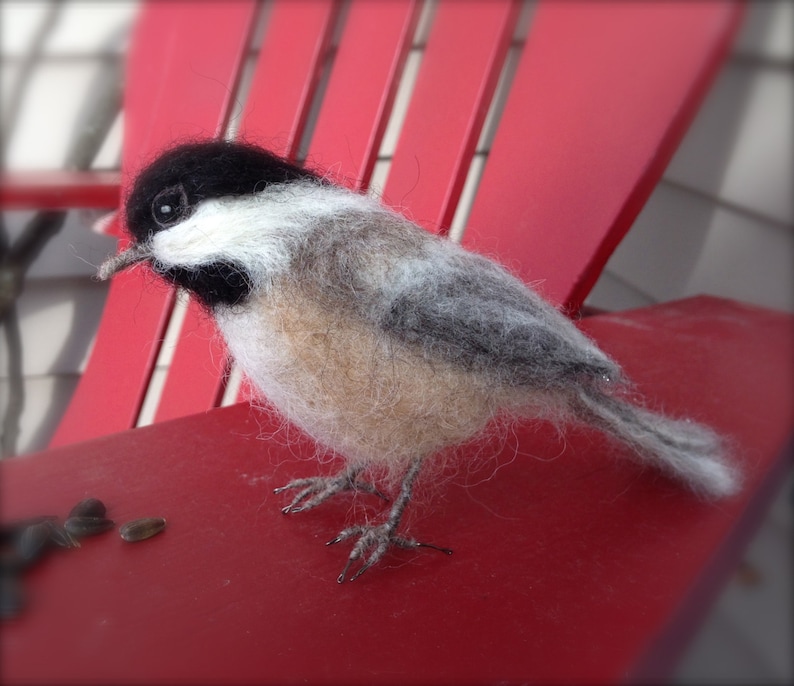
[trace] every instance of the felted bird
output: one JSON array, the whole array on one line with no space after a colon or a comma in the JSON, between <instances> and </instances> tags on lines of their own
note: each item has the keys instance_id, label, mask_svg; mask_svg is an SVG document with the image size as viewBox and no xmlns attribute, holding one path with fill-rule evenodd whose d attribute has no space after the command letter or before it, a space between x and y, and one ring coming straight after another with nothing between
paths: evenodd
<instances>
[{"instance_id":1,"label":"felted bird","mask_svg":"<svg viewBox=\"0 0 794 686\"><path fill-rule=\"evenodd\" d=\"M541 296L496 263L426 231L370 196L335 185L322 175L296 165L254 145L221 140L183 144L166 151L139 174L126 201L126 226L133 244L100 266L101 279L143 261L162 278L190 291L213 316L233 358L259 392L290 421L330 451L345 457L346 467L338 474L293 481L277 491L296 490L284 513L306 511L345 489L379 492L361 477L366 467L376 465L402 475L401 487L383 523L349 527L330 542L356 539L339 581L343 582L355 561L362 561L351 581L380 560L389 547L437 547L402 535L398 528L423 463L446 448L465 443L498 417L542 417L558 423L577 422L594 427L632 448L637 459L655 466L704 497L723 497L737 491L739 475L726 455L720 438L710 429L685 419L670 419L627 401L622 369Z\"/></svg>"}]
</instances>

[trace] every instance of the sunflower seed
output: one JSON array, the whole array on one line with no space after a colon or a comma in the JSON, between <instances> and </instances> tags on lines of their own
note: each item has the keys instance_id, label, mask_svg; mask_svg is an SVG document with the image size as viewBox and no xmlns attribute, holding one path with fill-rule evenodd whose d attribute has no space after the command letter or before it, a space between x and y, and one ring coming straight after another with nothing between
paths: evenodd
<instances>
[{"instance_id":1,"label":"sunflower seed","mask_svg":"<svg viewBox=\"0 0 794 686\"><path fill-rule=\"evenodd\" d=\"M106 514L106 506L101 500L91 497L79 501L71 510L68 517L92 517L103 518Z\"/></svg>"},{"instance_id":2,"label":"sunflower seed","mask_svg":"<svg viewBox=\"0 0 794 686\"><path fill-rule=\"evenodd\" d=\"M135 542L147 539L161 532L166 527L166 520L161 517L148 517L131 521L123 525L119 530L122 539L128 542Z\"/></svg>"}]
</instances>

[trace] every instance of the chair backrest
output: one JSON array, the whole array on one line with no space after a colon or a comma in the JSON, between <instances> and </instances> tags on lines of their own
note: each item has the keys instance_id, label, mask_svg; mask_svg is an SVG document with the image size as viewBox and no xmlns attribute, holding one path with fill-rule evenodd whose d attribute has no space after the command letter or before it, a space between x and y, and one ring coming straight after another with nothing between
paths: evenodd
<instances>
[{"instance_id":1,"label":"chair backrest","mask_svg":"<svg viewBox=\"0 0 794 686\"><path fill-rule=\"evenodd\" d=\"M444 233L466 225L462 243L500 259L560 306L575 311L656 184L727 51L741 15L740 5L728 2L521 2L517 0L442 0L425 4L416 0L287 0L185 3L180 0L156 0L142 5L127 64L123 188L157 152L180 140L226 135L230 122L240 136L333 173L344 183L366 191L375 175L383 180L382 197L430 230ZM194 303L177 309L174 290L157 284L141 269L115 276L89 363L52 444L58 445L136 426L173 312L180 309L180 331L153 419L160 420L205 410L221 402L228 367L210 321Z\"/></svg>"}]
</instances>

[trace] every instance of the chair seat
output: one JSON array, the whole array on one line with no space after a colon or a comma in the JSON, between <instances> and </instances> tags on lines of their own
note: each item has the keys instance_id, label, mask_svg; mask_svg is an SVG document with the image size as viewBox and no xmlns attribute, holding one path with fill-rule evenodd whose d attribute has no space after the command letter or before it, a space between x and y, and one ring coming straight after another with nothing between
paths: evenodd
<instances>
[{"instance_id":1,"label":"chair seat","mask_svg":"<svg viewBox=\"0 0 794 686\"><path fill-rule=\"evenodd\" d=\"M746 476L741 494L717 504L702 502L663 476L620 459L599 435L572 429L564 439L544 425L524 423L506 437L465 452L454 470L436 481L426 478L405 525L412 536L455 549L451 557L431 551L392 552L377 569L351 583L335 584L348 549L322 545L344 526L381 513L384 504L371 496L339 497L313 511L284 517L272 488L318 469L309 440L259 440L277 431L278 423L242 404L1 463L3 520L34 514L63 514L87 494L104 499L115 522L160 514L169 520L167 531L150 541L130 546L111 533L85 542L80 550L57 553L29 575L29 608L3 629L2 660L5 682L98 681L237 683L461 683L657 679L665 675L734 564L791 461L793 400L794 332L791 316L729 301L703 297L582 320L581 327L620 362L654 407L674 407L728 435Z\"/></svg>"}]
</instances>

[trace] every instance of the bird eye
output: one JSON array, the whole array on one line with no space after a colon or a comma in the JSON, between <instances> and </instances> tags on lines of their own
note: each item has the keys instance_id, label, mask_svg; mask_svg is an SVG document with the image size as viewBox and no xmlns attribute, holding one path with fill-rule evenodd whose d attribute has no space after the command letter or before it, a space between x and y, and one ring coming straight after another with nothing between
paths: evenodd
<instances>
[{"instance_id":1,"label":"bird eye","mask_svg":"<svg viewBox=\"0 0 794 686\"><path fill-rule=\"evenodd\" d=\"M152 214L155 221L161 228L167 228L173 225L189 213L189 208L187 196L181 184L164 189L156 195L152 205Z\"/></svg>"}]
</instances>

